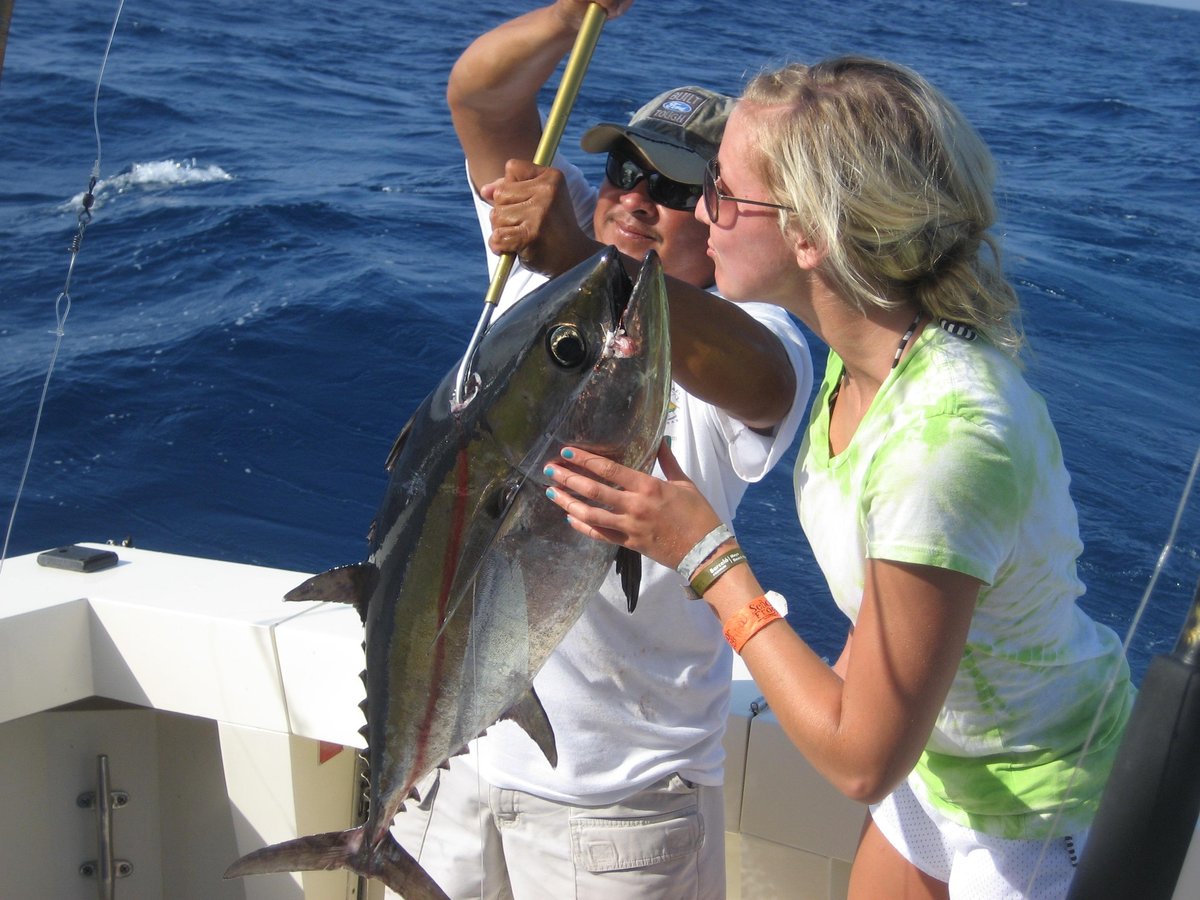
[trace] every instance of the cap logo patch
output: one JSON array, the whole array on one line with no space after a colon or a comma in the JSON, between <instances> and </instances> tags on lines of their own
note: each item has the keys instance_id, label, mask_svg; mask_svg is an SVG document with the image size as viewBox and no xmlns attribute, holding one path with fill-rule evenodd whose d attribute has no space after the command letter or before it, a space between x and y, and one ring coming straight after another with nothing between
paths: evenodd
<instances>
[{"instance_id":1,"label":"cap logo patch","mask_svg":"<svg viewBox=\"0 0 1200 900\"><path fill-rule=\"evenodd\" d=\"M695 92L682 89L673 91L647 118L669 122L686 128L691 118L699 111L706 98Z\"/></svg>"}]
</instances>

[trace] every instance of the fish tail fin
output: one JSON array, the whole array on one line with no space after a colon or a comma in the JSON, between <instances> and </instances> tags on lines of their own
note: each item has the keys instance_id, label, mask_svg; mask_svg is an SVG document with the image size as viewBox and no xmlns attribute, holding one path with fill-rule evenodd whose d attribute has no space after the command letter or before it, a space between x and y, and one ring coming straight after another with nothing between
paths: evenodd
<instances>
[{"instance_id":1,"label":"fish tail fin","mask_svg":"<svg viewBox=\"0 0 1200 900\"><path fill-rule=\"evenodd\" d=\"M406 900L449 900L448 896L441 888L408 852L396 842L388 831L371 858L369 868L360 873L377 879Z\"/></svg>"},{"instance_id":2,"label":"fish tail fin","mask_svg":"<svg viewBox=\"0 0 1200 900\"><path fill-rule=\"evenodd\" d=\"M363 847L364 830L360 827L346 831L311 835L269 846L243 856L225 871L224 879L250 875L300 871L346 869L362 876L379 880L406 900L449 900L446 894L388 832L373 849Z\"/></svg>"},{"instance_id":3,"label":"fish tail fin","mask_svg":"<svg viewBox=\"0 0 1200 900\"><path fill-rule=\"evenodd\" d=\"M362 828L346 831L311 835L265 847L245 855L231 865L224 874L225 879L248 875L298 871L332 870L346 866L358 855L362 844Z\"/></svg>"}]
</instances>

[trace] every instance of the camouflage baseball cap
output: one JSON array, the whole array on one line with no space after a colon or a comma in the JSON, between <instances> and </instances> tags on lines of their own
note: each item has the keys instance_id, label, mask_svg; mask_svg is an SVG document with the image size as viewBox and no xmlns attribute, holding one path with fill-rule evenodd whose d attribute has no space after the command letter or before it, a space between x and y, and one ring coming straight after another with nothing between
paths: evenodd
<instances>
[{"instance_id":1,"label":"camouflage baseball cap","mask_svg":"<svg viewBox=\"0 0 1200 900\"><path fill-rule=\"evenodd\" d=\"M702 184L706 163L716 155L728 116L734 104L733 98L697 86L686 86L670 90L656 97L636 112L627 125L600 123L584 133L580 142L582 149L592 153L607 152L622 139L630 141L657 170L670 179L689 184Z\"/></svg>"}]
</instances>

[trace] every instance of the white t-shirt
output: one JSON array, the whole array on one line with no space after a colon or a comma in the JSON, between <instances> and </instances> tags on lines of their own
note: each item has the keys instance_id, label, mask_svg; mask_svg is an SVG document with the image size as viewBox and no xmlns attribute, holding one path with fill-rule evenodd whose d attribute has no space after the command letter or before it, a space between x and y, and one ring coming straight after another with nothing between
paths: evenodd
<instances>
[{"instance_id":1,"label":"white t-shirt","mask_svg":"<svg viewBox=\"0 0 1200 900\"><path fill-rule=\"evenodd\" d=\"M982 582L961 663L924 752L908 782L919 800L948 819L975 830L1014 839L1033 839L1085 828L1094 812L1134 696L1118 635L1089 618L1075 602L1084 590L1075 569L1082 546L1059 441L1042 399L1025 381L1016 363L984 339L968 342L931 323L914 341L912 350L883 383L846 449L830 457L828 397L842 374L842 363L832 351L795 470L795 488L801 523L838 606L854 623L863 595L867 558L926 565L966 573ZM1112 675L1119 678L1085 758L1079 756Z\"/></svg>"},{"instance_id":2,"label":"white t-shirt","mask_svg":"<svg viewBox=\"0 0 1200 900\"><path fill-rule=\"evenodd\" d=\"M559 802L586 805L612 804L672 773L699 784L720 785L723 779L722 735L728 714L732 655L717 620L704 602L685 599L683 579L674 571L643 558L640 597L636 612L629 614L619 578L611 571L601 590L535 678L534 685L555 734L559 761L555 769L520 727L507 721L496 724L476 744L476 758L482 776L495 787L522 791ZM796 393L789 414L770 436L761 435L673 383L666 432L673 453L724 521L731 522L748 483L760 480L788 449L800 424L812 383L812 364L806 341L786 312L770 304L749 303L740 305L781 339L796 374ZM553 164L564 172L580 226L590 235L597 192L577 168L558 157ZM516 263L495 311L498 317L547 278ZM476 208L485 241L491 232L489 205L476 195ZM488 250L489 273L494 271L499 259Z\"/></svg>"}]
</instances>

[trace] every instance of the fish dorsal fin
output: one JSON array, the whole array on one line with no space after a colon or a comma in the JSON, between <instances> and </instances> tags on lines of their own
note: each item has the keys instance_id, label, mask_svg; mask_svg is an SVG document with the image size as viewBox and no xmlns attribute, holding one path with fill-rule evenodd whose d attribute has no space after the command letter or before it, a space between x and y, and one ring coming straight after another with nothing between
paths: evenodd
<instances>
[{"instance_id":1,"label":"fish dorsal fin","mask_svg":"<svg viewBox=\"0 0 1200 900\"><path fill-rule=\"evenodd\" d=\"M379 573L375 565L368 561L334 568L310 578L286 594L284 599L288 601L308 601L348 603L354 605L365 624L368 603L378 581Z\"/></svg>"},{"instance_id":2,"label":"fish dorsal fin","mask_svg":"<svg viewBox=\"0 0 1200 900\"><path fill-rule=\"evenodd\" d=\"M557 767L557 751L553 730L540 700L531 686L501 718L510 720L518 724L539 747L552 767Z\"/></svg>"},{"instance_id":3,"label":"fish dorsal fin","mask_svg":"<svg viewBox=\"0 0 1200 900\"><path fill-rule=\"evenodd\" d=\"M635 611L639 597L642 567L640 554L626 547L618 547L615 562L616 571L620 575L622 587L627 600L627 607L629 614Z\"/></svg>"}]
</instances>

